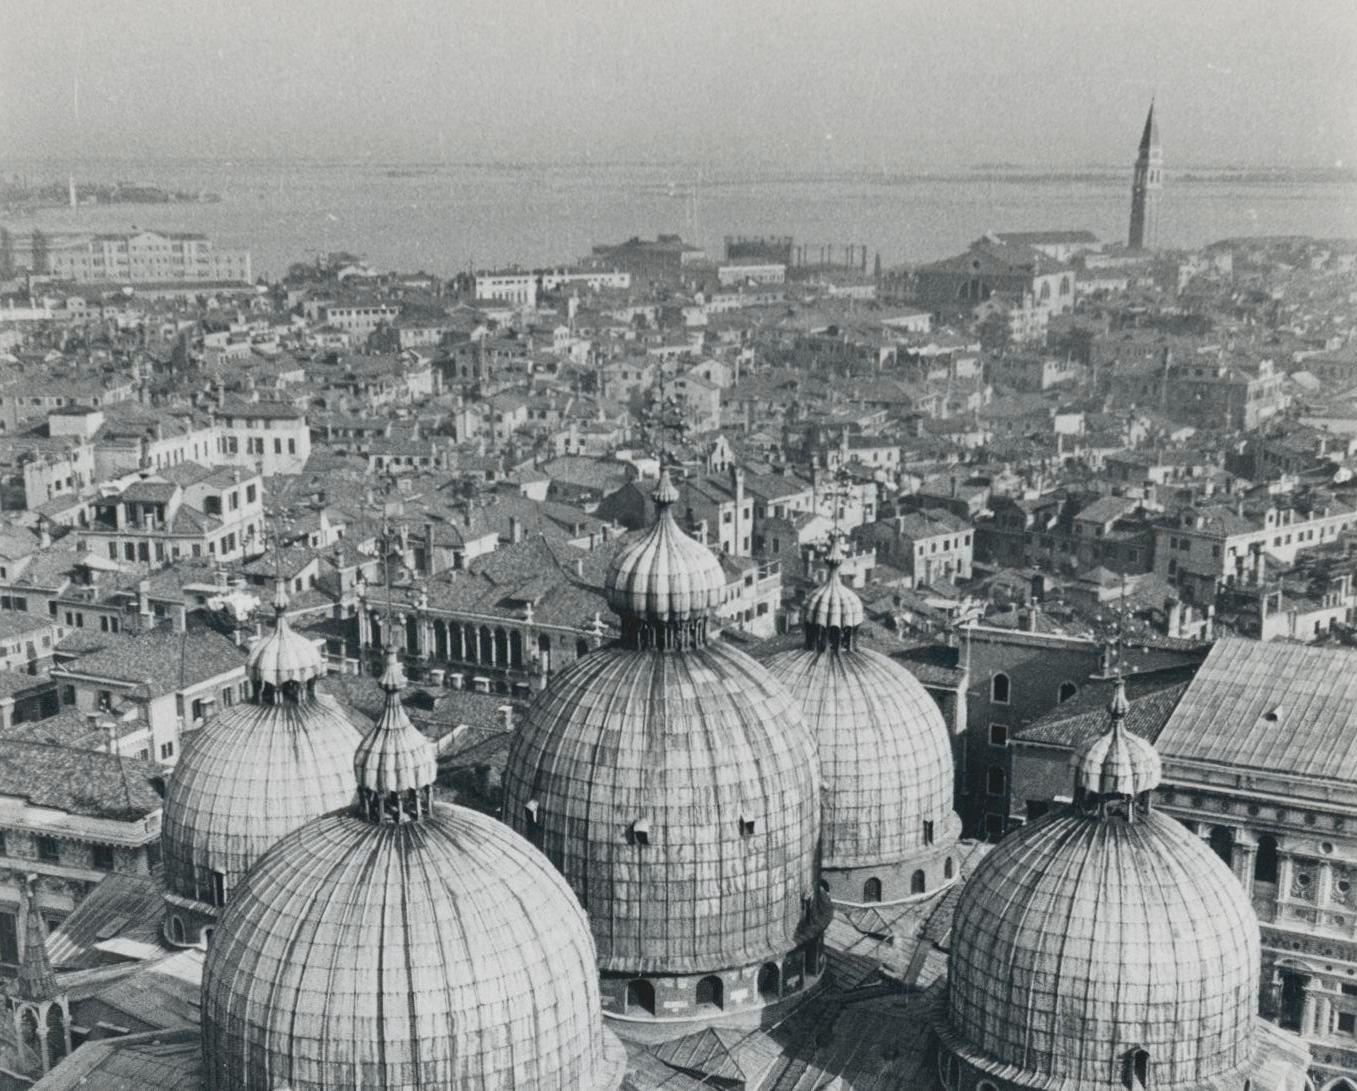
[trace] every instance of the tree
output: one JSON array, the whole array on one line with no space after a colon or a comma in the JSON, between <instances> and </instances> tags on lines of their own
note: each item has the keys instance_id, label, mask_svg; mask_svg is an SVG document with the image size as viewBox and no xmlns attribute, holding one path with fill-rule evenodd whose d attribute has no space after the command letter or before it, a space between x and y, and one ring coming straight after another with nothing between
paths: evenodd
<instances>
[{"instance_id":1,"label":"tree","mask_svg":"<svg viewBox=\"0 0 1357 1091\"><path fill-rule=\"evenodd\" d=\"M13 241L10 231L6 228L0 228L0 279L7 279L13 276L15 272Z\"/></svg>"},{"instance_id":2,"label":"tree","mask_svg":"<svg viewBox=\"0 0 1357 1091\"><path fill-rule=\"evenodd\" d=\"M45 233L38 229L34 229L31 239L32 249L32 272L39 274L46 274L49 270L49 242Z\"/></svg>"}]
</instances>

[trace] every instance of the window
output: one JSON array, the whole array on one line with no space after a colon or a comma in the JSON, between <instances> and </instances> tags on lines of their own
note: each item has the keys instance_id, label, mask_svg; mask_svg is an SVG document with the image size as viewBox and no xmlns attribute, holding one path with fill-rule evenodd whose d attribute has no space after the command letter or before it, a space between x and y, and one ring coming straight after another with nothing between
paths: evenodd
<instances>
[{"instance_id":1,"label":"window","mask_svg":"<svg viewBox=\"0 0 1357 1091\"><path fill-rule=\"evenodd\" d=\"M112 696L111 691L105 690L98 691L97 701L99 708L106 710L111 708L112 702Z\"/></svg>"},{"instance_id":2,"label":"window","mask_svg":"<svg viewBox=\"0 0 1357 1091\"><path fill-rule=\"evenodd\" d=\"M742 836L750 836L754 834L756 827L756 821L751 815L741 815L739 819L739 831Z\"/></svg>"},{"instance_id":3,"label":"window","mask_svg":"<svg viewBox=\"0 0 1357 1091\"><path fill-rule=\"evenodd\" d=\"M923 823L923 843L930 846L934 841L934 822L926 819Z\"/></svg>"},{"instance_id":4,"label":"window","mask_svg":"<svg viewBox=\"0 0 1357 1091\"><path fill-rule=\"evenodd\" d=\"M1061 683L1058 692L1058 703L1062 704L1074 697L1078 691L1078 686L1072 682L1068 681Z\"/></svg>"},{"instance_id":5,"label":"window","mask_svg":"<svg viewBox=\"0 0 1357 1091\"><path fill-rule=\"evenodd\" d=\"M246 499L247 503L251 503L255 502L257 494L256 486L252 484L246 486Z\"/></svg>"},{"instance_id":6,"label":"window","mask_svg":"<svg viewBox=\"0 0 1357 1091\"><path fill-rule=\"evenodd\" d=\"M991 698L992 703L1005 704L1010 703L1011 691L1010 677L1003 673L996 673L991 680Z\"/></svg>"},{"instance_id":7,"label":"window","mask_svg":"<svg viewBox=\"0 0 1357 1091\"><path fill-rule=\"evenodd\" d=\"M174 750L174 745L172 741L161 744L159 751L161 761L167 760L173 756Z\"/></svg>"},{"instance_id":8,"label":"window","mask_svg":"<svg viewBox=\"0 0 1357 1091\"><path fill-rule=\"evenodd\" d=\"M56 839L48 836L39 836L35 839L39 861L55 863L61 861L60 843Z\"/></svg>"},{"instance_id":9,"label":"window","mask_svg":"<svg viewBox=\"0 0 1357 1091\"><path fill-rule=\"evenodd\" d=\"M225 877L223 873L216 871L211 871L212 897L212 904L219 907L224 906L225 902Z\"/></svg>"},{"instance_id":10,"label":"window","mask_svg":"<svg viewBox=\"0 0 1357 1091\"><path fill-rule=\"evenodd\" d=\"M650 831L648 821L644 819L639 819L634 822L630 828L630 839L632 843L638 846L647 846L649 843L649 835Z\"/></svg>"},{"instance_id":11,"label":"window","mask_svg":"<svg viewBox=\"0 0 1357 1091\"><path fill-rule=\"evenodd\" d=\"M986 792L992 796L1003 796L1005 792L1006 778L1004 770L998 767L990 767L987 772L986 781Z\"/></svg>"},{"instance_id":12,"label":"window","mask_svg":"<svg viewBox=\"0 0 1357 1091\"><path fill-rule=\"evenodd\" d=\"M1337 1030L1343 1033L1352 1034L1357 1033L1357 1013L1345 1012L1339 1012L1337 1019Z\"/></svg>"},{"instance_id":13,"label":"window","mask_svg":"<svg viewBox=\"0 0 1357 1091\"><path fill-rule=\"evenodd\" d=\"M952 879L954 876L954 862L952 857L948 856L945 860L944 865L944 878L948 880Z\"/></svg>"},{"instance_id":14,"label":"window","mask_svg":"<svg viewBox=\"0 0 1357 1091\"><path fill-rule=\"evenodd\" d=\"M989 726L989 739L990 745L998 747L1003 747L1007 745L1008 739L1008 729L1006 724L1000 723L991 723Z\"/></svg>"},{"instance_id":15,"label":"window","mask_svg":"<svg viewBox=\"0 0 1357 1091\"><path fill-rule=\"evenodd\" d=\"M0 830L0 856L3 856L7 854L7 849L4 831Z\"/></svg>"},{"instance_id":16,"label":"window","mask_svg":"<svg viewBox=\"0 0 1357 1091\"><path fill-rule=\"evenodd\" d=\"M114 870L115 862L115 854L112 846L97 844L93 846L93 867L99 870L108 871Z\"/></svg>"},{"instance_id":17,"label":"window","mask_svg":"<svg viewBox=\"0 0 1357 1091\"><path fill-rule=\"evenodd\" d=\"M879 878L873 877L865 881L863 889L863 899L864 903L879 903L882 898L882 885Z\"/></svg>"}]
</instances>

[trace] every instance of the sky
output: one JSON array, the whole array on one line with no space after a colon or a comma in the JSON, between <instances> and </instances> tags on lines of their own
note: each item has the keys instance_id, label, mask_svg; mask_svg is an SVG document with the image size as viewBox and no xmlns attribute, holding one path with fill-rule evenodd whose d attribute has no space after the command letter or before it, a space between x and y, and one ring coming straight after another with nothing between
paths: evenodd
<instances>
[{"instance_id":1,"label":"sky","mask_svg":"<svg viewBox=\"0 0 1357 1091\"><path fill-rule=\"evenodd\" d=\"M643 160L764 163L818 169L864 165L909 171L996 161L1045 166L1118 165L1132 158L1146 108L1155 95L1166 156L1174 165L1357 166L1357 5L1348 0L1136 0L984 0L972 4L949 0L554 0L550 2L443 0L180 0L0 0L0 161L41 158L278 158L431 162Z\"/></svg>"}]
</instances>

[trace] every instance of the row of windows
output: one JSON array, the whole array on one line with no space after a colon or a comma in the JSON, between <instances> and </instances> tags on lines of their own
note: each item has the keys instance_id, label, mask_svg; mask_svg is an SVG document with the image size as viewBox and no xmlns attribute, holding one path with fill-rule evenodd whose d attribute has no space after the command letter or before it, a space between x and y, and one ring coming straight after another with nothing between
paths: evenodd
<instances>
[{"instance_id":1,"label":"row of windows","mask_svg":"<svg viewBox=\"0 0 1357 1091\"><path fill-rule=\"evenodd\" d=\"M998 672L991 677L990 688L990 702L997 704L1010 704L1013 699L1013 688L1011 679L1006 673ZM1057 693L1057 704L1062 704L1074 697L1078 691L1078 687L1074 682L1066 681L1060 684Z\"/></svg>"},{"instance_id":2,"label":"row of windows","mask_svg":"<svg viewBox=\"0 0 1357 1091\"><path fill-rule=\"evenodd\" d=\"M45 835L36 835L34 841L38 860L45 863L61 864L63 855L62 843L59 839ZM110 871L114 870L116 860L115 851L112 846L97 843L90 846L92 865L97 870ZM0 830L0 856L6 856L9 852L6 835L6 831Z\"/></svg>"}]
</instances>

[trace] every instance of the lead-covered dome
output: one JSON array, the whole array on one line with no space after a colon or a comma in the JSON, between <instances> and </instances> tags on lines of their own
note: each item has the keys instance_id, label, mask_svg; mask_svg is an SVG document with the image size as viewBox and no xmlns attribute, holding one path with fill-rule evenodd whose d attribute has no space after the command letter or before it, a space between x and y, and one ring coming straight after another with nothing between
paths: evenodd
<instances>
[{"instance_id":1,"label":"lead-covered dome","mask_svg":"<svg viewBox=\"0 0 1357 1091\"><path fill-rule=\"evenodd\" d=\"M844 903L893 902L932 891L955 876L954 848L961 824L953 809L953 759L948 731L936 702L905 667L880 653L860 646L858 632L863 616L861 600L840 580L841 546L836 538L828 555L829 578L809 596L804 610L804 647L776 652L765 661L770 673L790 690L815 738L823 786L822 864L836 900Z\"/></svg>"},{"instance_id":2,"label":"lead-covered dome","mask_svg":"<svg viewBox=\"0 0 1357 1091\"><path fill-rule=\"evenodd\" d=\"M174 942L192 943L254 861L282 837L315 817L350 803L354 797L353 755L363 735L333 698L316 692L316 681L324 675L324 664L312 643L294 631L285 617L286 599L280 588L275 599L277 618L273 632L255 644L248 662L250 699L222 710L188 740L168 783L162 818L162 849L167 886L167 933Z\"/></svg>"},{"instance_id":3,"label":"lead-covered dome","mask_svg":"<svg viewBox=\"0 0 1357 1091\"><path fill-rule=\"evenodd\" d=\"M621 1081L625 1054L602 1025L593 949L586 920L568 886L538 851L493 818L432 801L433 744L418 734L399 704L400 671L388 652L384 716L355 759L359 796L355 807L319 818L288 836L256 863L227 910L208 955L201 997L205 1084L209 1091L347 1091L351 1089L493 1089L527 1086L544 1091L612 1091Z\"/></svg>"},{"instance_id":4,"label":"lead-covered dome","mask_svg":"<svg viewBox=\"0 0 1357 1091\"><path fill-rule=\"evenodd\" d=\"M675 526L669 507L674 498L666 475L657 496L657 524L610 568L607 593L620 611L622 638L561 670L533 703L512 741L504 778L504 819L540 847L562 872L588 911L604 976L605 1010L615 1015L680 1018L762 1004L803 987L820 974L819 939L830 909L818 891L816 853L819 807L814 745L789 694L756 661L732 646L707 638L707 613L716 602L717 559ZM671 588L665 594L633 593L638 559L662 557L643 586ZM751 987L760 966L771 966L760 989Z\"/></svg>"},{"instance_id":5,"label":"lead-covered dome","mask_svg":"<svg viewBox=\"0 0 1357 1091\"><path fill-rule=\"evenodd\" d=\"M1254 1060L1259 956L1258 923L1236 878L1200 838L1151 808L1148 794L1158 779L1140 771L1106 780L1077 780L1075 802L1010 835L979 864L963 890L952 929L947 1020L940 1030L945 1044L962 1063L1001 1079L1007 1087L1093 1091L1123 1089L1152 1071L1154 1088L1208 1091L1241 1088ZM1127 753L1113 737L1123 734L1124 697L1119 688L1110 730L1075 756L1076 770L1090 765L1090 752Z\"/></svg>"}]
</instances>

